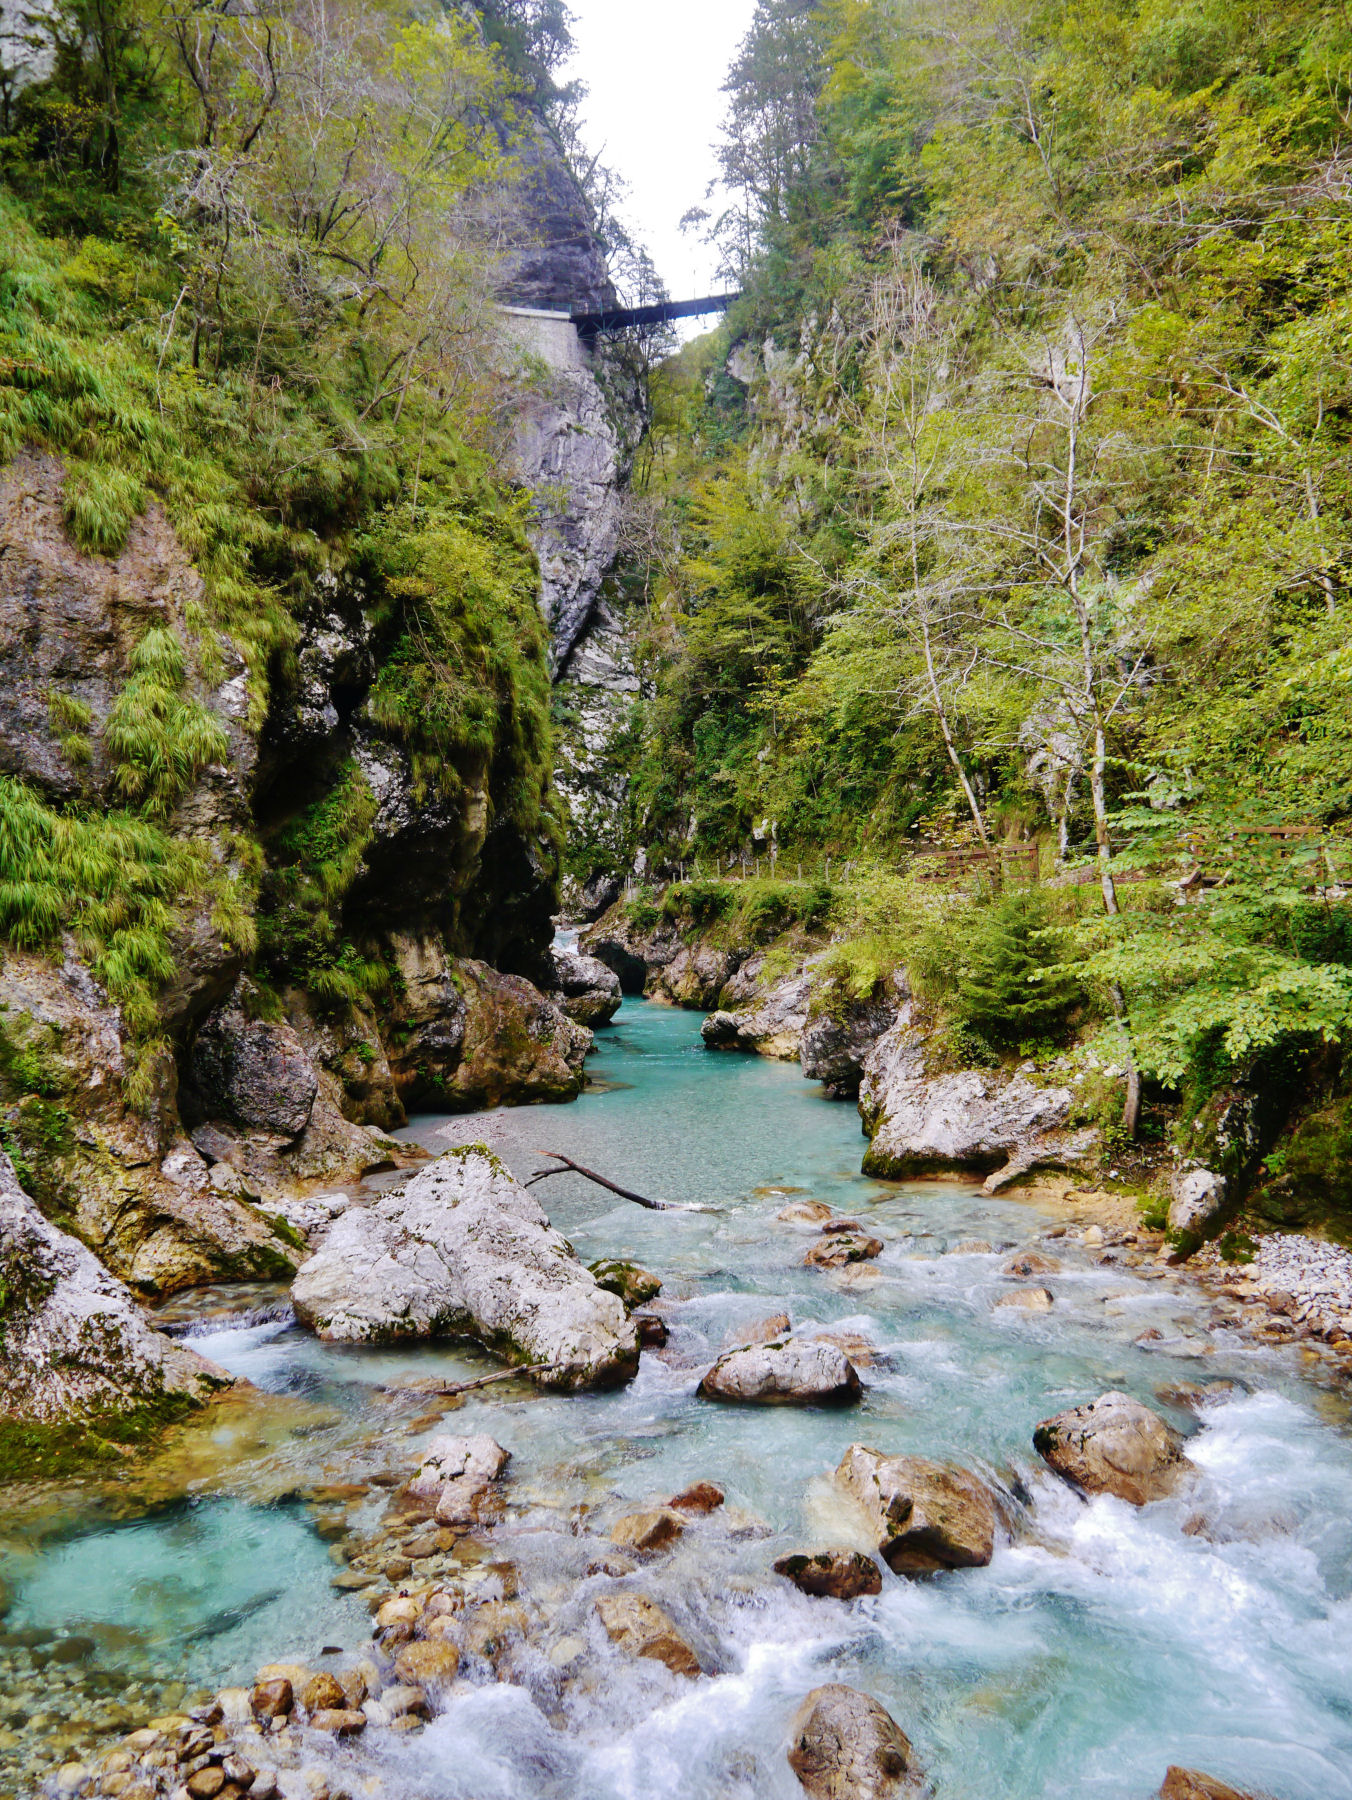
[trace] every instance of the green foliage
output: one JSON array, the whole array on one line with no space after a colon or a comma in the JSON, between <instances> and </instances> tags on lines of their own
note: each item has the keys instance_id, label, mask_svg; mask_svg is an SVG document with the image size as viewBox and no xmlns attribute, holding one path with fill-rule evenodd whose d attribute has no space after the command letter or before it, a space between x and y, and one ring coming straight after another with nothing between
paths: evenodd
<instances>
[{"instance_id":1,"label":"green foliage","mask_svg":"<svg viewBox=\"0 0 1352 1800\"><path fill-rule=\"evenodd\" d=\"M204 846L174 838L152 823L118 811L87 817L53 811L13 777L0 777L0 936L18 948L40 950L55 944L63 932L70 931L135 1035L147 1036L157 1024L156 990L175 973L171 941L178 905L217 898L230 911L232 878L220 869ZM236 916L242 946L251 947L248 915Z\"/></svg>"},{"instance_id":2,"label":"green foliage","mask_svg":"<svg viewBox=\"0 0 1352 1800\"><path fill-rule=\"evenodd\" d=\"M226 760L230 743L218 719L186 691L187 669L182 643L172 630L157 626L146 633L131 655L128 680L107 716L103 736L113 762L115 785L127 800L139 803L150 818L164 818L206 764Z\"/></svg>"},{"instance_id":3,"label":"green foliage","mask_svg":"<svg viewBox=\"0 0 1352 1800\"><path fill-rule=\"evenodd\" d=\"M272 867L263 887L261 948L265 964L279 979L299 979L320 999L332 1003L357 1002L386 983L390 972L380 960L368 958L343 936L342 902L360 872L378 808L374 792L356 764L348 761L339 769L328 793L291 819L271 844Z\"/></svg>"},{"instance_id":4,"label":"green foliage","mask_svg":"<svg viewBox=\"0 0 1352 1800\"><path fill-rule=\"evenodd\" d=\"M969 933L953 950L956 966L955 1001L963 1025L990 1043L1012 1048L1039 1037L1061 1035L1070 1011L1083 996L1076 976L1065 968L1066 948L1064 937L1051 923L1051 911L1041 890L1024 888L1010 891L973 911Z\"/></svg>"}]
</instances>

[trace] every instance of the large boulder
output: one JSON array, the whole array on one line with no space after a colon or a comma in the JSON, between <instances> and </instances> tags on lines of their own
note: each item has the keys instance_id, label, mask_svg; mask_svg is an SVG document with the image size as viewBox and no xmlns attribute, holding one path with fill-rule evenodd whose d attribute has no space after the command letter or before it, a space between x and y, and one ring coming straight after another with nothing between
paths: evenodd
<instances>
[{"instance_id":1,"label":"large boulder","mask_svg":"<svg viewBox=\"0 0 1352 1800\"><path fill-rule=\"evenodd\" d=\"M900 1178L955 1168L989 1171L985 1185L992 1192L1036 1166L1076 1166L1096 1142L1094 1132L1069 1127L1076 1096L1068 1087L1043 1087L1026 1072L981 1069L929 1072L926 1035L914 1024L910 1003L868 1054L859 1093L859 1110L871 1142L862 1164L865 1173L886 1178Z\"/></svg>"},{"instance_id":2,"label":"large boulder","mask_svg":"<svg viewBox=\"0 0 1352 1800\"><path fill-rule=\"evenodd\" d=\"M230 1003L209 1016L198 1033L191 1052L189 1082L185 1084L184 1101L192 1091L200 1115L287 1138L299 1137L309 1123L318 1091L318 1075L297 1032L289 1025L248 1017L238 990Z\"/></svg>"},{"instance_id":3,"label":"large boulder","mask_svg":"<svg viewBox=\"0 0 1352 1800\"><path fill-rule=\"evenodd\" d=\"M895 1796L917 1792L922 1778L909 1740L879 1701L841 1684L828 1684L812 1690L805 1698L790 1725L789 1763L811 1800L891 1800Z\"/></svg>"},{"instance_id":4,"label":"large boulder","mask_svg":"<svg viewBox=\"0 0 1352 1800\"><path fill-rule=\"evenodd\" d=\"M575 949L555 948L551 952L555 988L562 1008L573 1021L587 1028L607 1024L621 1005L622 993L618 976L604 963Z\"/></svg>"},{"instance_id":5,"label":"large boulder","mask_svg":"<svg viewBox=\"0 0 1352 1800\"><path fill-rule=\"evenodd\" d=\"M230 1381L223 1371L151 1328L128 1289L109 1274L86 1247L51 1224L21 1187L9 1158L0 1152L0 1476L26 1478L53 1472L53 1458L87 1435L123 1442L143 1441L155 1429L196 1406Z\"/></svg>"},{"instance_id":6,"label":"large boulder","mask_svg":"<svg viewBox=\"0 0 1352 1800\"><path fill-rule=\"evenodd\" d=\"M1168 1226L1171 1231L1190 1237L1201 1237L1223 1212L1227 1196L1227 1183L1224 1176L1204 1168L1192 1168L1175 1173L1171 1181L1171 1199L1168 1211Z\"/></svg>"},{"instance_id":7,"label":"large boulder","mask_svg":"<svg viewBox=\"0 0 1352 1800\"><path fill-rule=\"evenodd\" d=\"M991 1560L999 1519L993 1494L983 1482L963 1468L909 1455L889 1456L859 1443L849 1446L836 1471L835 1480L864 1510L876 1535L879 1552L895 1572L905 1574L927 1573L938 1569L984 1566Z\"/></svg>"},{"instance_id":8,"label":"large boulder","mask_svg":"<svg viewBox=\"0 0 1352 1800\"><path fill-rule=\"evenodd\" d=\"M469 1336L519 1363L555 1365L538 1377L543 1385L568 1389L616 1383L632 1377L638 1362L637 1332L620 1299L601 1288L533 1198L482 1145L450 1151L402 1186L367 1206L354 1206L338 1218L318 1252L301 1267L291 1293L299 1319L325 1339L374 1342L437 1336Z\"/></svg>"},{"instance_id":9,"label":"large boulder","mask_svg":"<svg viewBox=\"0 0 1352 1800\"><path fill-rule=\"evenodd\" d=\"M524 977L499 973L480 961L451 958L440 938L431 934L396 934L389 940L402 983L392 1009L385 1041L395 1084L404 1107L464 1111L502 1105L570 1101L582 1089L584 1062L592 1035Z\"/></svg>"},{"instance_id":10,"label":"large boulder","mask_svg":"<svg viewBox=\"0 0 1352 1800\"><path fill-rule=\"evenodd\" d=\"M1092 1402L1041 1421L1034 1431L1034 1447L1053 1471L1089 1495L1109 1493L1138 1506L1171 1494L1185 1477L1195 1472L1195 1466L1182 1454L1183 1436L1152 1410L1125 1393L1112 1390Z\"/></svg>"},{"instance_id":11,"label":"large boulder","mask_svg":"<svg viewBox=\"0 0 1352 1800\"><path fill-rule=\"evenodd\" d=\"M705 1375L696 1390L701 1397L731 1402L816 1405L846 1405L858 1403L863 1389L855 1366L838 1346L825 1340L789 1337L780 1341L745 1345L723 1353Z\"/></svg>"}]
</instances>

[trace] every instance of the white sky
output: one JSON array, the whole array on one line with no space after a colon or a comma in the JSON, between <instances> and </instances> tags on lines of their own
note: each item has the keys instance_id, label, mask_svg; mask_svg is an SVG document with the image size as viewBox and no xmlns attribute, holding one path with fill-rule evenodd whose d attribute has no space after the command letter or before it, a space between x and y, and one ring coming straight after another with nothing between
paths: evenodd
<instances>
[{"instance_id":1,"label":"white sky","mask_svg":"<svg viewBox=\"0 0 1352 1800\"><path fill-rule=\"evenodd\" d=\"M704 204L705 190L715 171L712 149L727 102L720 90L730 61L750 24L755 0L571 0L577 54L563 75L582 79L591 89L583 109L588 147L628 182L630 191L622 213L640 241L646 245L673 298L692 298L720 290L712 251L695 236L680 233L679 220L690 207Z\"/></svg>"}]
</instances>

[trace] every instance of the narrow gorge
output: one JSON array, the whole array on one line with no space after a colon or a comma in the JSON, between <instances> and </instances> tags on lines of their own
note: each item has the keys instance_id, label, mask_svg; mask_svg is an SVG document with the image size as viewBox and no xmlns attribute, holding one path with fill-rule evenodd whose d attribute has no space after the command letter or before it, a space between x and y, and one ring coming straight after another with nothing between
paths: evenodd
<instances>
[{"instance_id":1,"label":"narrow gorge","mask_svg":"<svg viewBox=\"0 0 1352 1800\"><path fill-rule=\"evenodd\" d=\"M1324 8L1163 0L1084 9L745 0L710 191L681 224L705 274L673 295L624 210L577 79L588 0L279 5L0 3L0 1800L1352 1800L1352 1506L1352 947L1347 717L1349 25ZM624 29L660 61L662 31L637 13Z\"/></svg>"}]
</instances>

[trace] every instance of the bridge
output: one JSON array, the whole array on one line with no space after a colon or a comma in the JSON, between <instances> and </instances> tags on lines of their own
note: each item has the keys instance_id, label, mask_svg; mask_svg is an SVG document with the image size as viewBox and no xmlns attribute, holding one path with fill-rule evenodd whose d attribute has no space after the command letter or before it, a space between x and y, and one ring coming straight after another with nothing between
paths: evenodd
<instances>
[{"instance_id":1,"label":"bridge","mask_svg":"<svg viewBox=\"0 0 1352 1800\"><path fill-rule=\"evenodd\" d=\"M657 325L681 319L698 317L726 311L740 296L736 291L686 300L667 300L639 306L596 309L572 308L569 315L583 341L593 341L600 333L636 327Z\"/></svg>"},{"instance_id":2,"label":"bridge","mask_svg":"<svg viewBox=\"0 0 1352 1800\"><path fill-rule=\"evenodd\" d=\"M731 293L686 300L667 300L636 307L532 307L504 304L498 310L519 343L555 370L575 369L588 367L589 355L601 334L725 311L740 295Z\"/></svg>"}]
</instances>

